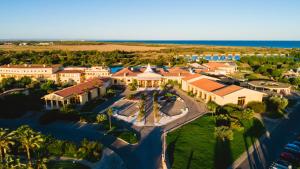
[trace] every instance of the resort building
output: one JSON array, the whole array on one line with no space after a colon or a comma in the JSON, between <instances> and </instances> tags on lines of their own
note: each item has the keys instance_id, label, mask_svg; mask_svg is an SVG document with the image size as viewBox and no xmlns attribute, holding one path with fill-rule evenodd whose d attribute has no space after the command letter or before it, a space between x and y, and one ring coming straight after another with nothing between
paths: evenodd
<instances>
[{"instance_id":1,"label":"resort building","mask_svg":"<svg viewBox=\"0 0 300 169\"><path fill-rule=\"evenodd\" d=\"M57 79L58 77L57 81L61 83L77 84L83 82L85 78L84 76L84 72L82 70L78 70L74 69L75 70L62 70L56 73L57 75Z\"/></svg>"},{"instance_id":2,"label":"resort building","mask_svg":"<svg viewBox=\"0 0 300 169\"><path fill-rule=\"evenodd\" d=\"M65 68L61 66L63 65L50 65L52 66L46 65L29 64L19 65L15 65L7 64L9 65L4 65L0 66L0 80L2 80L2 78L6 78L13 77L17 79L18 79L25 76L32 78L35 80L52 80L56 82L57 83L79 83L83 82L87 79L93 78L96 77L109 77L111 76L111 72L109 68L108 67L100 66L94 66L89 68L87 67L67 67Z\"/></svg>"},{"instance_id":3,"label":"resort building","mask_svg":"<svg viewBox=\"0 0 300 169\"><path fill-rule=\"evenodd\" d=\"M113 84L116 85L128 85L133 82L136 81L139 88L156 88L160 87L160 85L168 82L169 81L175 81L180 82L182 78L192 73L189 72L178 67L167 69L152 67L154 68L152 68L149 63L148 65L145 69L145 67L131 68L125 68L119 71L112 75Z\"/></svg>"},{"instance_id":4,"label":"resort building","mask_svg":"<svg viewBox=\"0 0 300 169\"><path fill-rule=\"evenodd\" d=\"M269 81L262 80L258 80L256 81L252 81L248 82L249 88L255 90L267 93L275 93L285 95L290 95L291 93L291 85L279 82Z\"/></svg>"},{"instance_id":5,"label":"resort building","mask_svg":"<svg viewBox=\"0 0 300 169\"><path fill-rule=\"evenodd\" d=\"M61 70L62 66L60 65L42 65L30 64L18 65L6 64L8 65L4 65L0 66L0 80L2 80L4 78L15 77L13 78L19 79L22 77L26 76L36 80L47 79L56 81L57 79L56 75L55 73L60 70Z\"/></svg>"},{"instance_id":6,"label":"resort building","mask_svg":"<svg viewBox=\"0 0 300 169\"><path fill-rule=\"evenodd\" d=\"M217 75L224 75L231 74L237 71L237 65L233 62L207 62L209 63L205 63L201 65L204 66L203 72L208 73L206 74Z\"/></svg>"},{"instance_id":7,"label":"resort building","mask_svg":"<svg viewBox=\"0 0 300 169\"><path fill-rule=\"evenodd\" d=\"M58 109L66 105L71 104L79 105L83 105L87 102L92 100L103 96L106 94L106 90L111 84L110 79L106 78L92 78L82 83L56 91L50 94L46 95L41 99L45 99L45 108L48 109Z\"/></svg>"},{"instance_id":8,"label":"resort building","mask_svg":"<svg viewBox=\"0 0 300 169\"><path fill-rule=\"evenodd\" d=\"M218 104L220 105L224 105L230 103L237 104L241 106L245 106L248 102L253 101L257 101L261 102L264 95L264 93L252 90L238 86L234 85L225 85L219 82L218 83L216 79L209 78L206 76L200 75L195 75L191 76L188 76L182 79L182 90L192 93L195 97L205 102L213 101Z\"/></svg>"}]
</instances>

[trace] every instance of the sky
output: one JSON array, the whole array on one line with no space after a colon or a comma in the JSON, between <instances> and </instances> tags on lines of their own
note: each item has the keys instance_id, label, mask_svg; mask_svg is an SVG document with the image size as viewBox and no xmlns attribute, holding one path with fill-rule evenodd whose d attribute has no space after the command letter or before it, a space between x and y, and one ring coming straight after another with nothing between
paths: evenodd
<instances>
[{"instance_id":1,"label":"sky","mask_svg":"<svg viewBox=\"0 0 300 169\"><path fill-rule=\"evenodd\" d=\"M300 0L0 0L0 39L42 39L71 40L184 40L300 40Z\"/></svg>"}]
</instances>

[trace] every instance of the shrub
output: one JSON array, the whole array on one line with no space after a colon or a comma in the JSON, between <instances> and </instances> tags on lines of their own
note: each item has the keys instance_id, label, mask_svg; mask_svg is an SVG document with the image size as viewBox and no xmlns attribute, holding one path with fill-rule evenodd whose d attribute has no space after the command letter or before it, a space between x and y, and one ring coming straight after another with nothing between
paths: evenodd
<instances>
[{"instance_id":1,"label":"shrub","mask_svg":"<svg viewBox=\"0 0 300 169\"><path fill-rule=\"evenodd\" d=\"M209 101L207 104L208 109L212 112L216 112L216 111L219 106L219 105L212 101Z\"/></svg>"},{"instance_id":2,"label":"shrub","mask_svg":"<svg viewBox=\"0 0 300 169\"><path fill-rule=\"evenodd\" d=\"M260 114L265 112L266 111L266 107L265 103L256 101L251 101L253 102L249 102L246 107L251 109L256 113L260 113Z\"/></svg>"},{"instance_id":3,"label":"shrub","mask_svg":"<svg viewBox=\"0 0 300 169\"><path fill-rule=\"evenodd\" d=\"M241 110L241 114L240 118L243 120L248 120L252 119L254 115L254 111L252 109L248 108L244 109L242 112Z\"/></svg>"},{"instance_id":4,"label":"shrub","mask_svg":"<svg viewBox=\"0 0 300 169\"><path fill-rule=\"evenodd\" d=\"M214 133L216 138L218 138L222 140L222 141L229 140L233 140L233 132L229 127L225 126L221 126L219 127L215 127L215 131Z\"/></svg>"},{"instance_id":5,"label":"shrub","mask_svg":"<svg viewBox=\"0 0 300 169\"><path fill-rule=\"evenodd\" d=\"M74 143L70 142L65 142L64 147L64 156L71 157L77 157L77 147Z\"/></svg>"},{"instance_id":6,"label":"shrub","mask_svg":"<svg viewBox=\"0 0 300 169\"><path fill-rule=\"evenodd\" d=\"M54 140L53 142L49 144L47 148L49 153L52 155L56 156L60 156L64 154L63 150L64 144L66 142L59 140Z\"/></svg>"},{"instance_id":7,"label":"shrub","mask_svg":"<svg viewBox=\"0 0 300 169\"><path fill-rule=\"evenodd\" d=\"M267 107L268 111L281 111L285 109L288 104L288 100L284 98L282 98L275 96L270 97L267 101Z\"/></svg>"}]
</instances>

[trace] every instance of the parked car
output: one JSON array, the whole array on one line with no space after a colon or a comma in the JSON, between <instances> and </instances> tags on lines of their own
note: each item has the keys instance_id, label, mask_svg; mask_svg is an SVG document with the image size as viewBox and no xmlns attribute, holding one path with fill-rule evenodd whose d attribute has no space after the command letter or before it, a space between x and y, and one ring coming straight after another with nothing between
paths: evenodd
<instances>
[{"instance_id":1,"label":"parked car","mask_svg":"<svg viewBox=\"0 0 300 169\"><path fill-rule=\"evenodd\" d=\"M285 147L284 150L284 152L288 152L293 154L297 156L298 157L300 157L300 152L294 149L289 147Z\"/></svg>"},{"instance_id":2,"label":"parked car","mask_svg":"<svg viewBox=\"0 0 300 169\"><path fill-rule=\"evenodd\" d=\"M287 152L292 154L298 158L300 159L300 152L298 152L294 150L290 149L284 149L283 153L284 152Z\"/></svg>"},{"instance_id":3,"label":"parked car","mask_svg":"<svg viewBox=\"0 0 300 169\"><path fill-rule=\"evenodd\" d=\"M288 152L283 152L280 154L280 158L286 161L293 163L299 163L299 158L293 154Z\"/></svg>"},{"instance_id":4,"label":"parked car","mask_svg":"<svg viewBox=\"0 0 300 169\"><path fill-rule=\"evenodd\" d=\"M300 146L300 141L293 141L292 144L294 144L298 146L299 148Z\"/></svg>"},{"instance_id":5,"label":"parked car","mask_svg":"<svg viewBox=\"0 0 300 169\"><path fill-rule=\"evenodd\" d=\"M273 162L271 166L268 168L273 169L292 169L292 166L289 162L281 160L276 160L278 161Z\"/></svg>"},{"instance_id":6,"label":"parked car","mask_svg":"<svg viewBox=\"0 0 300 169\"><path fill-rule=\"evenodd\" d=\"M290 143L289 143L284 147L289 147L294 149L300 152L300 147L294 144Z\"/></svg>"}]
</instances>

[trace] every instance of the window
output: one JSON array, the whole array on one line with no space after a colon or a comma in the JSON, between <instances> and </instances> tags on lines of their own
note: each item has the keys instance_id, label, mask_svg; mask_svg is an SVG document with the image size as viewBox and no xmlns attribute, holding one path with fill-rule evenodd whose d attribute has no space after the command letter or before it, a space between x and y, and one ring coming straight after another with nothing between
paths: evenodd
<instances>
[{"instance_id":1,"label":"window","mask_svg":"<svg viewBox=\"0 0 300 169\"><path fill-rule=\"evenodd\" d=\"M241 97L238 97L238 105L243 106L244 106L245 102L245 96Z\"/></svg>"}]
</instances>

